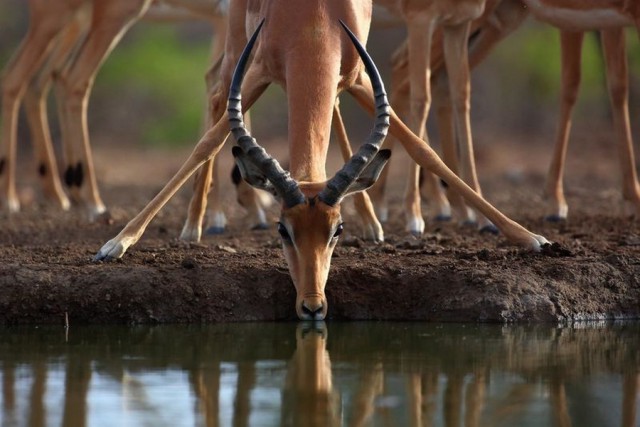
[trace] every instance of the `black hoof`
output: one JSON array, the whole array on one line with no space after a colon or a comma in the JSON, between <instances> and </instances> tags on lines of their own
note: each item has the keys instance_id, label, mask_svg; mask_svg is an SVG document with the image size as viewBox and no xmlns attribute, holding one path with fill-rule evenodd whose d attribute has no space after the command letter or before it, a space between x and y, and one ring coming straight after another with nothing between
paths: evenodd
<instances>
[{"instance_id":1,"label":"black hoof","mask_svg":"<svg viewBox=\"0 0 640 427\"><path fill-rule=\"evenodd\" d=\"M566 217L562 217L556 214L552 214L545 217L545 221L553 223L561 223L566 221Z\"/></svg>"},{"instance_id":2,"label":"black hoof","mask_svg":"<svg viewBox=\"0 0 640 427\"><path fill-rule=\"evenodd\" d=\"M453 216L449 215L440 214L435 217L435 221L438 222L447 222L451 221L452 217Z\"/></svg>"},{"instance_id":3,"label":"black hoof","mask_svg":"<svg viewBox=\"0 0 640 427\"><path fill-rule=\"evenodd\" d=\"M498 235L499 231L497 227L493 224L489 224L484 226L479 230L480 234L487 234Z\"/></svg>"},{"instance_id":4,"label":"black hoof","mask_svg":"<svg viewBox=\"0 0 640 427\"><path fill-rule=\"evenodd\" d=\"M250 228L252 231L259 230L267 230L269 229L269 225L265 223L259 223Z\"/></svg>"},{"instance_id":5,"label":"black hoof","mask_svg":"<svg viewBox=\"0 0 640 427\"><path fill-rule=\"evenodd\" d=\"M220 235L224 233L226 228L217 226L213 226L208 228L207 228L205 232L206 235Z\"/></svg>"},{"instance_id":6,"label":"black hoof","mask_svg":"<svg viewBox=\"0 0 640 427\"><path fill-rule=\"evenodd\" d=\"M92 259L92 262L111 262L116 260L116 259L108 255L100 253L99 251Z\"/></svg>"},{"instance_id":7,"label":"black hoof","mask_svg":"<svg viewBox=\"0 0 640 427\"><path fill-rule=\"evenodd\" d=\"M416 238L421 238L423 233L419 231L415 230L409 232L410 235Z\"/></svg>"}]
</instances>

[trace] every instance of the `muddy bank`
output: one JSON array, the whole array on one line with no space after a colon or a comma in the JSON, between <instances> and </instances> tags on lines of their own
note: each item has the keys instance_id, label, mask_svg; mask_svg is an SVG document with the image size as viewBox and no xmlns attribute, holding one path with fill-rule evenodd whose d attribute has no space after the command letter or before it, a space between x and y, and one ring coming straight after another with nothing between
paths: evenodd
<instances>
[{"instance_id":1,"label":"muddy bank","mask_svg":"<svg viewBox=\"0 0 640 427\"><path fill-rule=\"evenodd\" d=\"M613 206L622 206L619 193L610 189L615 183L597 177L574 183L568 200L572 207L568 223L551 224L541 221L545 209L539 194L543 175L531 173L511 182L503 173L486 174L485 191L490 200L526 226L560 244L561 248L536 254L508 246L502 236L480 235L475 230L451 224L430 223L422 240L405 236L401 212L401 180L392 198L391 221L386 227L387 241L381 246L359 240L357 222L348 206L345 213L346 229L335 253L327 287L330 319L370 319L515 322L640 317L640 226ZM156 186L142 180L129 186L107 180L102 187L115 219L112 224L88 224L79 210L64 214L34 202L19 216L3 217L0 232L0 323L63 323L66 315L74 323L128 323L293 320L295 295L275 229L249 232L229 191L229 215L235 218L224 236L206 236L199 245L184 245L177 241L189 193L182 191L150 226L142 240L117 262L95 263L90 259L104 242L115 235L158 189L164 178L158 177Z\"/></svg>"}]
</instances>

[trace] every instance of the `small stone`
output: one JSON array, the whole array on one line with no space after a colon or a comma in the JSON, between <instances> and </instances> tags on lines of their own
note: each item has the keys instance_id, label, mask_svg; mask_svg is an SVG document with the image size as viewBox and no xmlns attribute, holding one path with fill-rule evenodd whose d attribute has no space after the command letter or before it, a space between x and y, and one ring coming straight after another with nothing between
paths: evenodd
<instances>
[{"instance_id":1,"label":"small stone","mask_svg":"<svg viewBox=\"0 0 640 427\"><path fill-rule=\"evenodd\" d=\"M234 254L237 253L237 250L229 246L221 245L217 245L216 248L217 250L225 252Z\"/></svg>"}]
</instances>

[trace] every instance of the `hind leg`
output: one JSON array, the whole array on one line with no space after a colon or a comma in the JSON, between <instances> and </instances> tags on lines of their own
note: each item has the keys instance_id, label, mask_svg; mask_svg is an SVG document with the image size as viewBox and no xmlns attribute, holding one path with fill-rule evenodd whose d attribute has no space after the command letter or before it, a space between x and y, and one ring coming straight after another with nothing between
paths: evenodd
<instances>
[{"instance_id":1,"label":"hind leg","mask_svg":"<svg viewBox=\"0 0 640 427\"><path fill-rule=\"evenodd\" d=\"M30 21L28 31L19 49L8 65L3 74L2 85L2 130L0 136L0 203L10 212L18 212L20 207L16 189L17 123L20 103L29 84L45 61L60 31L71 21L81 2L68 0L57 5L55 13L51 13L52 2L48 0L33 0L29 3Z\"/></svg>"},{"instance_id":2,"label":"hind leg","mask_svg":"<svg viewBox=\"0 0 640 427\"><path fill-rule=\"evenodd\" d=\"M150 222L177 191L204 163L214 158L221 148L229 134L228 114L225 112L216 123L202 137L188 158L179 170L163 188L124 228L118 235L104 244L95 257L96 260L107 260L121 257L131 245L135 244L140 238ZM268 85L261 82L259 78L261 71L250 68L245 78L246 83L242 95L247 110L263 92ZM223 103L227 98L227 90L223 90L215 97L222 108Z\"/></svg>"},{"instance_id":3,"label":"hind leg","mask_svg":"<svg viewBox=\"0 0 640 427\"><path fill-rule=\"evenodd\" d=\"M364 238L376 242L384 242L384 236L383 229L374 212L373 206L367 192L364 191L353 194L354 205L363 227L364 234ZM339 107L339 101L337 98L334 108L332 126L339 142L341 152L344 161L347 162L353 155Z\"/></svg>"},{"instance_id":4,"label":"hind leg","mask_svg":"<svg viewBox=\"0 0 640 427\"><path fill-rule=\"evenodd\" d=\"M91 26L79 53L70 67L66 70L61 78L60 100L66 135L65 148L66 156L65 182L69 188L72 198L85 204L88 210L90 219L95 220L107 211L99 193L90 145L87 118L88 101L95 77L100 66L126 31L144 12L151 0L137 0L133 1L117 0L107 2L94 2Z\"/></svg>"},{"instance_id":5,"label":"hind leg","mask_svg":"<svg viewBox=\"0 0 640 427\"><path fill-rule=\"evenodd\" d=\"M622 185L623 198L629 205L631 211L636 217L640 217L640 186L638 182L629 115L628 96L629 91L628 68L625 47L624 28L601 31L606 63L608 90L613 114L618 153L622 175Z\"/></svg>"},{"instance_id":6,"label":"hind leg","mask_svg":"<svg viewBox=\"0 0 640 427\"><path fill-rule=\"evenodd\" d=\"M559 123L551 162L548 173L545 192L549 200L549 213L546 218L549 221L556 221L567 220L568 208L564 193L563 178L566 155L571 127L571 114L577 98L581 75L580 70L582 45L584 33L578 32L561 31L562 71L562 76Z\"/></svg>"},{"instance_id":7,"label":"hind leg","mask_svg":"<svg viewBox=\"0 0 640 427\"><path fill-rule=\"evenodd\" d=\"M36 160L37 170L44 196L65 210L69 209L70 202L63 189L59 174L51 137L47 111L47 99L51 86L65 65L89 24L88 15L84 10L75 14L74 18L62 29L46 62L37 75L31 81L24 97L24 108L30 129Z\"/></svg>"},{"instance_id":8,"label":"hind leg","mask_svg":"<svg viewBox=\"0 0 640 427\"><path fill-rule=\"evenodd\" d=\"M435 22L427 17L420 15L407 20L408 36L410 95L410 126L413 133L428 142L425 126L431 104L430 71L432 37L435 27ZM425 224L421 211L419 167L414 161L410 163L407 187L405 193L405 210L407 217L406 230L415 235L420 235L424 232ZM440 184L440 181L433 173L427 172L424 177L424 184L427 192L430 196L429 202L437 219L449 219L451 215L449 203Z\"/></svg>"}]
</instances>

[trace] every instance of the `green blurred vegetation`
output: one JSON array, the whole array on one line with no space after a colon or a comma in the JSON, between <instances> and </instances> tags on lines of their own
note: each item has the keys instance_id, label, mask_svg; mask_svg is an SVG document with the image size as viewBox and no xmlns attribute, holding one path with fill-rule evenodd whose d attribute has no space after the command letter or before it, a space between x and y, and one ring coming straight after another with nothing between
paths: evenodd
<instances>
[{"instance_id":1,"label":"green blurred vegetation","mask_svg":"<svg viewBox=\"0 0 640 427\"><path fill-rule=\"evenodd\" d=\"M145 23L128 42L117 48L101 69L95 90L103 95L114 88L120 93L147 98L148 110L155 113L151 115L140 113L141 122L139 131L143 143L173 145L181 143L193 143L201 133L206 103L204 75L210 64L210 39L184 41L180 36L177 26L155 25Z\"/></svg>"},{"instance_id":2,"label":"green blurred vegetation","mask_svg":"<svg viewBox=\"0 0 640 427\"><path fill-rule=\"evenodd\" d=\"M497 49L493 58L488 60L500 64L504 64L506 73L520 76L531 90L534 101L545 102L556 100L560 89L561 58L560 39L559 32L552 27L540 24L525 26L518 30ZM596 32L591 32L586 35L582 52L581 97L586 100L598 99L607 96L605 82L605 68L599 39ZM640 73L640 46L635 29L629 29L626 35L631 79ZM513 76L504 77L511 81Z\"/></svg>"}]
</instances>

